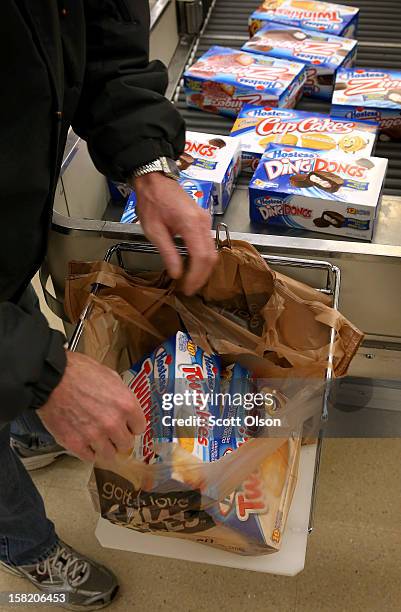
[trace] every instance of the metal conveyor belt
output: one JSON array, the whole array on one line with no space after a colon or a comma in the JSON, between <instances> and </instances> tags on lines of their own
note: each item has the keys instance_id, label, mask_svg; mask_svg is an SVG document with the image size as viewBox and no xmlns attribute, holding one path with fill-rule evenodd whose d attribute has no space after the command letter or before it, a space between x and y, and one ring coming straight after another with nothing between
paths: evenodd
<instances>
[{"instance_id":1,"label":"metal conveyor belt","mask_svg":"<svg viewBox=\"0 0 401 612\"><path fill-rule=\"evenodd\" d=\"M361 0L351 1L346 0L341 3L359 6L361 10L357 37L359 42L356 64L364 67L382 67L401 71L401 37L400 33L401 13L401 0ZM206 27L198 42L196 53L197 58L214 45L228 46L239 49L248 38L247 29L248 16L261 4L259 0L217 0ZM205 132L229 134L233 121L224 117L186 108L184 92L180 90L177 102L177 106L187 122L188 129ZM401 142L379 142L375 152L376 156L389 158L389 166L384 193L393 196L401 196ZM302 110L309 110L317 112L329 112L330 105L321 101L310 99L304 97L296 107Z\"/></svg>"}]
</instances>

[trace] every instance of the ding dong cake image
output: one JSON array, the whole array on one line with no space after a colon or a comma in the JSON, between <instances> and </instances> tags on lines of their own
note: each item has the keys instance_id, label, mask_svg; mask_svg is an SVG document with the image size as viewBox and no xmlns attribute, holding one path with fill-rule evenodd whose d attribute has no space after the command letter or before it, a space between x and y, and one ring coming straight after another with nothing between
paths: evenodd
<instances>
[{"instance_id":1,"label":"ding dong cake image","mask_svg":"<svg viewBox=\"0 0 401 612\"><path fill-rule=\"evenodd\" d=\"M296 103L302 94L306 75L306 67L300 62L282 60L240 51L224 47L214 46L198 59L184 74L184 80L187 106L213 113L236 117L244 103L255 104L268 104L274 107L294 107Z\"/></svg>"},{"instance_id":2,"label":"ding dong cake image","mask_svg":"<svg viewBox=\"0 0 401 612\"><path fill-rule=\"evenodd\" d=\"M250 17L248 22L250 37L269 22L279 23L292 26L311 29L327 33L351 38L355 36L358 23L359 9L355 7L325 2L317 2L306 0L265 0Z\"/></svg>"},{"instance_id":3,"label":"ding dong cake image","mask_svg":"<svg viewBox=\"0 0 401 612\"><path fill-rule=\"evenodd\" d=\"M332 103L332 113L339 116L358 121L376 121L379 125L381 134L380 140L401 140L401 72L384 69L375 69L360 68L356 69L341 69L337 73Z\"/></svg>"},{"instance_id":4,"label":"ding dong cake image","mask_svg":"<svg viewBox=\"0 0 401 612\"><path fill-rule=\"evenodd\" d=\"M273 23L269 23L259 31L241 48L245 51L293 61L302 61L307 67L307 76L304 90L304 94L309 96L327 100L331 100L336 71L341 67L352 66L355 60L357 47L357 41L344 38L326 33Z\"/></svg>"},{"instance_id":5,"label":"ding dong cake image","mask_svg":"<svg viewBox=\"0 0 401 612\"><path fill-rule=\"evenodd\" d=\"M356 239L368 240L372 238L386 172L388 159L372 157L350 158L329 152L315 151L301 148L270 145L261 160L252 178L249 188L250 218L254 223L284 226L288 228L321 232Z\"/></svg>"}]
</instances>

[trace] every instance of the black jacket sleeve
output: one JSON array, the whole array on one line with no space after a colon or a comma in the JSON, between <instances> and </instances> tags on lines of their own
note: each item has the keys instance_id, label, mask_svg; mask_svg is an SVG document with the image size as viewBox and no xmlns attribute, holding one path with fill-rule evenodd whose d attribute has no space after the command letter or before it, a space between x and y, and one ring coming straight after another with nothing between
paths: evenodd
<instances>
[{"instance_id":1,"label":"black jacket sleeve","mask_svg":"<svg viewBox=\"0 0 401 612\"><path fill-rule=\"evenodd\" d=\"M149 0L85 0L86 38L87 53L85 79L79 106L72 125L77 134L87 141L90 154L98 170L113 179L123 181L135 167L150 162L160 156L167 156L176 159L183 151L185 140L185 125L181 116L164 94L168 81L167 69L160 61L149 62Z\"/></svg>"},{"instance_id":2,"label":"black jacket sleeve","mask_svg":"<svg viewBox=\"0 0 401 612\"><path fill-rule=\"evenodd\" d=\"M10 302L2 302L0 306L0 429L4 424L13 420L24 410L33 406L38 407L44 404L53 389L61 379L66 363L64 345L64 337L61 333L50 328L44 316L36 309L31 311ZM51 352L53 361L57 362L57 371L47 362ZM48 367L52 370L49 377Z\"/></svg>"}]
</instances>

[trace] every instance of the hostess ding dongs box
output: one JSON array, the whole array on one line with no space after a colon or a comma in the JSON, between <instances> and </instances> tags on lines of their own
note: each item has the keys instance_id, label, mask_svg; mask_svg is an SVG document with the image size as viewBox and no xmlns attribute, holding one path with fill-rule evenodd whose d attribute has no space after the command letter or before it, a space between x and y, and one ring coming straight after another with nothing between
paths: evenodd
<instances>
[{"instance_id":1,"label":"hostess ding dongs box","mask_svg":"<svg viewBox=\"0 0 401 612\"><path fill-rule=\"evenodd\" d=\"M259 223L285 226L291 228L315 231L366 240L371 240L387 167L387 160L382 158L368 157L361 159L354 159L327 152L314 151L300 148L271 145L262 158L249 186L250 216L252 221Z\"/></svg>"},{"instance_id":2,"label":"hostess ding dongs box","mask_svg":"<svg viewBox=\"0 0 401 612\"><path fill-rule=\"evenodd\" d=\"M194 64L184 73L184 80L187 106L210 112L235 117L244 103L259 104L268 104L275 107L293 107L302 94L306 73L306 68L301 62L292 62L239 51L224 47L215 46L210 49Z\"/></svg>"},{"instance_id":3,"label":"hostess ding dongs box","mask_svg":"<svg viewBox=\"0 0 401 612\"><path fill-rule=\"evenodd\" d=\"M378 121L380 128L380 140L401 140L401 71L361 68L354 69L342 69L337 72L335 87L332 102L332 113L352 120L365 121Z\"/></svg>"},{"instance_id":4,"label":"hostess ding dongs box","mask_svg":"<svg viewBox=\"0 0 401 612\"><path fill-rule=\"evenodd\" d=\"M357 45L357 41L337 36L331 34L273 23L269 23L260 30L241 48L245 51L285 59L291 61L302 61L307 67L307 75L303 94L313 97L326 100L331 100L336 71L341 67L352 66L355 60Z\"/></svg>"},{"instance_id":5,"label":"hostess ding dongs box","mask_svg":"<svg viewBox=\"0 0 401 612\"><path fill-rule=\"evenodd\" d=\"M253 172L256 168L263 153L270 144L278 144L296 146L325 151L337 152L348 157L361 157L371 155L377 139L378 125L370 122L358 122L354 120L292 109L275 109L267 107L258 107L247 105L242 108L232 128L231 136L237 138L241 141L242 158L242 169L247 172Z\"/></svg>"},{"instance_id":6,"label":"hostess ding dongs box","mask_svg":"<svg viewBox=\"0 0 401 612\"><path fill-rule=\"evenodd\" d=\"M238 140L227 136L186 131L185 153L180 157L182 176L192 180L206 181L212 184L213 210L214 214L222 214L227 207L234 189L236 180L240 170L241 158L240 144Z\"/></svg>"},{"instance_id":7,"label":"hostess ding dongs box","mask_svg":"<svg viewBox=\"0 0 401 612\"><path fill-rule=\"evenodd\" d=\"M251 37L268 22L280 23L293 26L311 29L339 36L346 36L351 37L355 36L358 22L359 9L355 7L324 2L305 0L265 0L249 18L249 30Z\"/></svg>"}]
</instances>

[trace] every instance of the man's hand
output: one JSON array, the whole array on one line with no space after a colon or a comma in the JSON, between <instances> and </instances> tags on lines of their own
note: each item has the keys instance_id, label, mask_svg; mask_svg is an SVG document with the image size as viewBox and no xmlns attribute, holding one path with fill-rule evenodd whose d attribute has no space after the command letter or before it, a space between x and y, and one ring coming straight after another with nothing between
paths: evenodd
<instances>
[{"instance_id":1,"label":"man's hand","mask_svg":"<svg viewBox=\"0 0 401 612\"><path fill-rule=\"evenodd\" d=\"M188 251L190 258L189 268L185 275L182 288L185 294L190 295L194 293L204 285L217 259L215 247L211 234L211 218L209 213L201 209L177 182L158 172L154 172L147 175L135 178L133 184L137 197L137 210L144 232L151 242L157 246L164 260L168 273L172 278L177 279L181 277L183 273L182 259L175 247L173 240L174 235L180 235L183 239Z\"/></svg>"},{"instance_id":2,"label":"man's hand","mask_svg":"<svg viewBox=\"0 0 401 612\"><path fill-rule=\"evenodd\" d=\"M146 426L144 415L136 399L114 371L81 354L67 352L67 366L60 384L52 392L46 404L36 411L48 430L55 438L57 442L84 460L94 461L96 456L108 460L112 460L117 451L126 452L132 448L134 435L143 432Z\"/></svg>"}]
</instances>

